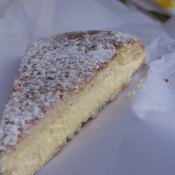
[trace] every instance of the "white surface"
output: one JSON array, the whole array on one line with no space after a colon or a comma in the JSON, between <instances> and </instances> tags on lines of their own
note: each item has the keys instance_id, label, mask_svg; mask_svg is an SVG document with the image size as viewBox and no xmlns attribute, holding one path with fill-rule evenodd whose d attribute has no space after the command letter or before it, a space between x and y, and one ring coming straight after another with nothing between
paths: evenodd
<instances>
[{"instance_id":1,"label":"white surface","mask_svg":"<svg viewBox=\"0 0 175 175\"><path fill-rule=\"evenodd\" d=\"M37 175L49 174L56 175L78 175L82 174L87 175L107 174L132 175L174 175L175 173L175 109L175 68L175 41L171 39L169 35L160 23L152 20L140 13L129 9L114 0L77 0L73 1L69 0L52 0L48 1L44 0L17 0L8 5L7 1L3 9L1 5L0 12L0 85L0 110L1 114L12 83L21 59L25 51L27 44L34 39L58 33L77 30L96 29L110 29L125 32L139 37L144 42L147 47L147 62L149 69L136 74L135 81L144 78L145 89L138 89L135 96L130 100L126 98L126 94L134 88L133 81L128 88L123 92L117 100L107 106L96 119L88 123L76 137L51 161L38 172ZM167 78L171 81L167 84L163 78Z\"/></svg>"}]
</instances>

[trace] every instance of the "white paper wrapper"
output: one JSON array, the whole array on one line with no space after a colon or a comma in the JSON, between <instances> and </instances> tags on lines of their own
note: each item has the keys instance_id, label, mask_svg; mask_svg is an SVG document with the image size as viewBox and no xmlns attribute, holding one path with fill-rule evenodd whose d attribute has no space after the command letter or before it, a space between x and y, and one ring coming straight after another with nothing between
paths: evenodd
<instances>
[{"instance_id":1,"label":"white paper wrapper","mask_svg":"<svg viewBox=\"0 0 175 175\"><path fill-rule=\"evenodd\" d=\"M78 136L77 136L51 161L38 172L37 175L46 174L58 175L58 173L64 175L95 175L99 174L104 175L108 174L131 175L163 175L175 174L175 108L175 42L164 29L161 24L143 15L136 11L128 9L124 6L114 0L89 0L85 1L77 0L73 1L55 0L45 1L47 0L20 0L18 1L1 1L0 16L0 97L0 110L2 114L3 106L7 100L10 88L27 45L32 40L50 35L69 31L95 29L108 29L128 33L138 37L146 44L147 56L146 61L147 65L145 69L137 73L131 83L122 93L117 100L110 104L100 113L98 117L84 127ZM144 88L139 88L137 83L142 80L144 84ZM136 92L132 98L128 98L126 94Z\"/></svg>"}]
</instances>

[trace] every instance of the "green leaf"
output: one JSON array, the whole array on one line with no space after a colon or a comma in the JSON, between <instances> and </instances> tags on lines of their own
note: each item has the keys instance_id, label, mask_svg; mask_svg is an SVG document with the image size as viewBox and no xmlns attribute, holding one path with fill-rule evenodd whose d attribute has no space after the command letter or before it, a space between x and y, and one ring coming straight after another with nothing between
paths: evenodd
<instances>
[{"instance_id":1,"label":"green leaf","mask_svg":"<svg viewBox=\"0 0 175 175\"><path fill-rule=\"evenodd\" d=\"M151 15L155 17L162 22L166 22L167 20L171 18L171 16L167 14L161 13L156 11L150 10L147 11L151 14Z\"/></svg>"}]
</instances>

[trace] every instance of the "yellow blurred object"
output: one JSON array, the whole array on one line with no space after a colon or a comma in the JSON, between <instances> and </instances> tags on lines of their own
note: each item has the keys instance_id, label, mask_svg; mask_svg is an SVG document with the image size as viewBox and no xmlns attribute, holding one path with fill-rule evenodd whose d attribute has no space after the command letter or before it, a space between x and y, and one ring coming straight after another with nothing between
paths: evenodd
<instances>
[{"instance_id":1,"label":"yellow blurred object","mask_svg":"<svg viewBox=\"0 0 175 175\"><path fill-rule=\"evenodd\" d=\"M161 6L161 7L166 9L169 8L175 8L175 0L155 0L155 2Z\"/></svg>"}]
</instances>

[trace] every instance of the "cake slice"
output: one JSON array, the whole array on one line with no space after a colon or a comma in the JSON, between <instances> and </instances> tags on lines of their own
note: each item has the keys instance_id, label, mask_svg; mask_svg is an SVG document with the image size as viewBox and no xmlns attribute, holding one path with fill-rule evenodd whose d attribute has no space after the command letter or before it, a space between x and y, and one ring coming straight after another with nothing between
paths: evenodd
<instances>
[{"instance_id":1,"label":"cake slice","mask_svg":"<svg viewBox=\"0 0 175 175\"><path fill-rule=\"evenodd\" d=\"M106 104L115 98L129 82L132 76L142 64L144 62L145 52L143 44L137 39L125 34L108 31L88 31L84 32L80 32L66 33L37 40L30 44L27 49L14 82L10 96L4 110L0 125L0 174L7 175L32 175L59 151L68 140L73 137L76 132L80 129L83 123L87 121L91 117L95 117L99 111Z\"/></svg>"}]
</instances>

